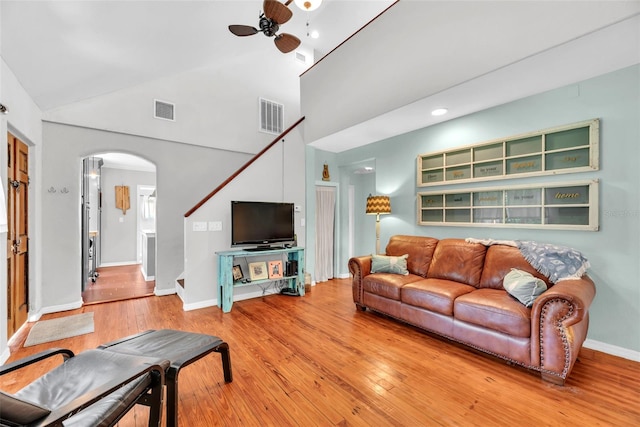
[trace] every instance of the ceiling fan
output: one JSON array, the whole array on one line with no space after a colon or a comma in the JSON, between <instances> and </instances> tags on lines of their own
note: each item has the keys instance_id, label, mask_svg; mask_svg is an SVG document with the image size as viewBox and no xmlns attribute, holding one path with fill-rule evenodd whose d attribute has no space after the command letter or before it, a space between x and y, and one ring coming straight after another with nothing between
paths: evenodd
<instances>
[{"instance_id":1,"label":"ceiling fan","mask_svg":"<svg viewBox=\"0 0 640 427\"><path fill-rule=\"evenodd\" d=\"M229 30L237 36L249 36L261 32L268 37L275 37L274 41L277 48L283 53L288 53L297 48L301 42L296 36L286 33L277 34L279 26L287 22L292 16L292 11L287 7L293 0L288 0L285 4L281 3L276 0L264 0L263 7L263 11L259 16L259 29L246 25L229 25Z\"/></svg>"}]
</instances>

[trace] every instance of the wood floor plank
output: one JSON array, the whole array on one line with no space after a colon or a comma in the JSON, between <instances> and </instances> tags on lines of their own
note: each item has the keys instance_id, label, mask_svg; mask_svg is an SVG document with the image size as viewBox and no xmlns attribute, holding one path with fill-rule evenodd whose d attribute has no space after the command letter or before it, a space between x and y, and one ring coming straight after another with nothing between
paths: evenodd
<instances>
[{"instance_id":1,"label":"wood floor plank","mask_svg":"<svg viewBox=\"0 0 640 427\"><path fill-rule=\"evenodd\" d=\"M270 296L235 302L229 314L215 307L184 312L182 301L176 296L152 297L87 306L67 312L44 315L45 319L86 312L94 312L95 333L26 348L22 347L31 323L11 341L11 361L53 346L66 347L78 352L118 338L149 329L179 329L219 336L230 345L234 382L225 384L219 354L214 353L183 369L180 374L179 421L180 426L395 426L441 425L482 426L543 425L547 426L582 425L628 426L640 424L640 363L585 349L564 387L546 383L533 373L426 333L381 315L355 310L349 280L333 280L314 287L304 297ZM9 374L0 380L0 388L12 393L59 362L41 364L19 375ZM137 407L118 423L122 427L146 426L147 408Z\"/></svg>"}]
</instances>

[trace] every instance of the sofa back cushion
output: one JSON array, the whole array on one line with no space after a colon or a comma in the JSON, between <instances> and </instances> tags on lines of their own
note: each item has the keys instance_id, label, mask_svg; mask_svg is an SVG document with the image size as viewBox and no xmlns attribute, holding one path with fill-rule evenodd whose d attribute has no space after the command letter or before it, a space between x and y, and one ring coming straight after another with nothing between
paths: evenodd
<instances>
[{"instance_id":1,"label":"sofa back cushion","mask_svg":"<svg viewBox=\"0 0 640 427\"><path fill-rule=\"evenodd\" d=\"M524 258L521 254L519 249L515 247L506 245L493 245L487 248L482 276L478 287L482 288L503 289L503 279L513 268L527 272L538 278L543 279L549 288L550 283L546 277L536 271Z\"/></svg>"},{"instance_id":2,"label":"sofa back cushion","mask_svg":"<svg viewBox=\"0 0 640 427\"><path fill-rule=\"evenodd\" d=\"M426 277L431 263L434 251L438 242L438 239L422 236L416 236L396 235L391 237L386 248L386 254L390 256L401 256L408 253L407 264L408 271L413 274Z\"/></svg>"},{"instance_id":3,"label":"sofa back cushion","mask_svg":"<svg viewBox=\"0 0 640 427\"><path fill-rule=\"evenodd\" d=\"M477 243L469 243L462 239L444 239L439 241L434 252L430 267L428 273L428 278L446 279L473 286L478 288L481 278L486 250L484 245Z\"/></svg>"}]
</instances>

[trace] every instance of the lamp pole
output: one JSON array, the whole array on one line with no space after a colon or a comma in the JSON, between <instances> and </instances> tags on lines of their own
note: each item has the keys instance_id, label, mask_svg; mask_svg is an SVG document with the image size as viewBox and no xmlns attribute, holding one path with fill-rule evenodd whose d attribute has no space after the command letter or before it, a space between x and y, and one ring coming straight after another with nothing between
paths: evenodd
<instances>
[{"instance_id":1,"label":"lamp pole","mask_svg":"<svg viewBox=\"0 0 640 427\"><path fill-rule=\"evenodd\" d=\"M380 215L378 212L376 215L376 254L380 254Z\"/></svg>"}]
</instances>

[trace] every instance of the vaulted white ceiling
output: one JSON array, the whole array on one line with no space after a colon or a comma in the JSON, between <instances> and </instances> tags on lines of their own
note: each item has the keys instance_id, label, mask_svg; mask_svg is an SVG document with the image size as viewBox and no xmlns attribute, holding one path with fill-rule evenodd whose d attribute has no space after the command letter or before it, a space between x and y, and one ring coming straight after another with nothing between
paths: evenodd
<instances>
[{"instance_id":1,"label":"vaulted white ceiling","mask_svg":"<svg viewBox=\"0 0 640 427\"><path fill-rule=\"evenodd\" d=\"M278 53L271 56L274 61L294 61L295 53L282 54L277 51L272 39L260 34L239 38L229 32L228 24L242 24L257 27L263 4L261 0L148 0L126 1L117 0L53 1L2 0L0 4L1 52L3 58L28 93L43 111L194 69L232 61L258 50L272 50ZM312 12L301 11L292 3L293 18L281 27L279 33L292 33L302 40L301 48L320 57L342 42L387 7L394 0L347 1L343 0L324 0L319 9ZM307 29L319 31L320 37L316 39L307 36ZM270 64L259 64L267 70Z\"/></svg>"},{"instance_id":2,"label":"vaulted white ceiling","mask_svg":"<svg viewBox=\"0 0 640 427\"><path fill-rule=\"evenodd\" d=\"M338 152L577 81L637 60L613 58L614 50L638 58L640 1L589 1L541 2L472 0L461 1L403 0L383 15L302 77L302 113L307 116L305 138L317 148ZM245 61L253 52L273 50L270 61L294 61L295 54L279 54L271 40L260 34L249 37L236 37L227 30L229 23L257 26L262 4L261 0L238 0L42 1L4 0L0 2L1 56L37 105L45 111L198 68ZM292 4L293 18L280 30L302 38L301 53L313 52L318 60L395 2L391 0L325 0L319 9L307 14ZM620 39L620 49L608 49L617 32L601 43L580 43L620 24L632 39ZM456 105L451 115L436 119L424 113L434 104ZM561 52L572 42L581 49L579 61ZM421 4L411 16L402 16L397 5ZM307 31L318 30L321 38L315 39L306 36ZM269 69L269 63L252 63L247 66ZM344 86L337 95L330 92L338 82ZM543 12L556 6L563 16ZM305 80L319 92L305 90ZM533 5L535 13L520 13ZM342 65L326 73L336 62ZM308 98L313 98L314 108L309 107ZM489 19L482 14L494 10ZM342 108L334 108L339 97ZM391 51L393 60L383 56ZM315 129L319 120L323 129Z\"/></svg>"}]
</instances>

